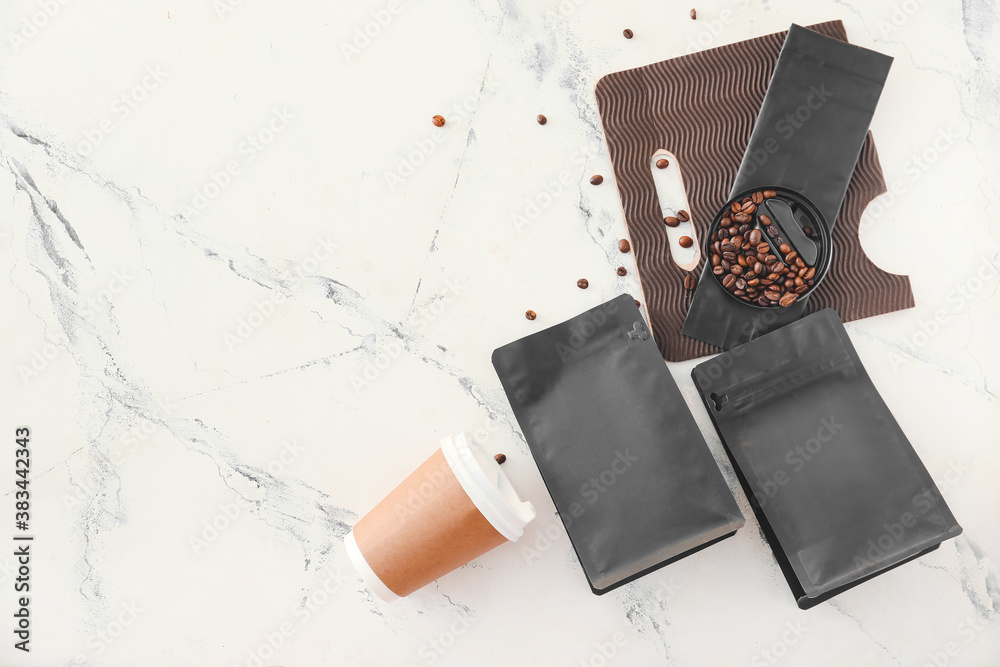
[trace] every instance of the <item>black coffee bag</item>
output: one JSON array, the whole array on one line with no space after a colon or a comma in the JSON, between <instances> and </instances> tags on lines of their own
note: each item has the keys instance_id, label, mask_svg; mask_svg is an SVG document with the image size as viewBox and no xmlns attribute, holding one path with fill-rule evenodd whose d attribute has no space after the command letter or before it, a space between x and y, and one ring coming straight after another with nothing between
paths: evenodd
<instances>
[{"instance_id":1,"label":"black coffee bag","mask_svg":"<svg viewBox=\"0 0 1000 667\"><path fill-rule=\"evenodd\" d=\"M793 24L788 31L730 195L751 190L781 187L798 193L815 205L832 234L835 224L892 62L889 56L835 39ZM683 334L727 350L798 319L807 311L808 295L786 308L770 308L766 315L758 308L736 301L711 278L712 266L706 261L682 329Z\"/></svg>"},{"instance_id":2,"label":"black coffee bag","mask_svg":"<svg viewBox=\"0 0 1000 667\"><path fill-rule=\"evenodd\" d=\"M535 461L572 542L594 594L600 594L731 535L745 523L734 498L666 365L631 295L622 295L571 319L495 350L492 361Z\"/></svg>"},{"instance_id":3,"label":"black coffee bag","mask_svg":"<svg viewBox=\"0 0 1000 667\"><path fill-rule=\"evenodd\" d=\"M962 531L934 483L867 374L836 312L827 308L697 366L691 372L766 537L801 608L807 608L934 549Z\"/></svg>"}]
</instances>

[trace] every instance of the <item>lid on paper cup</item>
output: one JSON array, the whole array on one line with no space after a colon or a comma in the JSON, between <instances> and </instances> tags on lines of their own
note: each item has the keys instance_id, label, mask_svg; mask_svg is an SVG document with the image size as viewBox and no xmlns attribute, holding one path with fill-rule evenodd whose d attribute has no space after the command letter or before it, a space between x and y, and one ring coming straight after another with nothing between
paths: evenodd
<instances>
[{"instance_id":1,"label":"lid on paper cup","mask_svg":"<svg viewBox=\"0 0 1000 667\"><path fill-rule=\"evenodd\" d=\"M513 487L495 459L484 452L476 443L468 441L464 433L442 438L441 448L447 463L465 491L480 512L500 534L510 541L516 541L523 533L524 527L534 519L536 514L531 502L521 501Z\"/></svg>"},{"instance_id":2,"label":"lid on paper cup","mask_svg":"<svg viewBox=\"0 0 1000 667\"><path fill-rule=\"evenodd\" d=\"M390 589L385 584L371 568L358 546L352 529L345 538L346 552L356 571L368 587L383 601L390 602L400 598Z\"/></svg>"}]
</instances>

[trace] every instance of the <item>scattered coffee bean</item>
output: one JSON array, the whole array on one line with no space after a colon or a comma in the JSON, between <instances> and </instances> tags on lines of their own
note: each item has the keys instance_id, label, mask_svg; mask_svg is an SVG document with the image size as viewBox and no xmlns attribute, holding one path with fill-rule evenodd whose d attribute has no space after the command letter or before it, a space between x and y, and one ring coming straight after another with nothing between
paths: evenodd
<instances>
[{"instance_id":1,"label":"scattered coffee bean","mask_svg":"<svg viewBox=\"0 0 1000 667\"><path fill-rule=\"evenodd\" d=\"M762 194L765 199L768 199L773 198L777 196L777 192L773 190L764 190Z\"/></svg>"},{"instance_id":2,"label":"scattered coffee bean","mask_svg":"<svg viewBox=\"0 0 1000 667\"><path fill-rule=\"evenodd\" d=\"M577 282L577 286L581 289L587 289L589 286L589 281L586 279L579 279Z\"/></svg>"},{"instance_id":3,"label":"scattered coffee bean","mask_svg":"<svg viewBox=\"0 0 1000 667\"><path fill-rule=\"evenodd\" d=\"M599 175L595 175L591 177L590 182L593 185L599 185L604 182L603 181L603 176Z\"/></svg>"},{"instance_id":4,"label":"scattered coffee bean","mask_svg":"<svg viewBox=\"0 0 1000 667\"><path fill-rule=\"evenodd\" d=\"M751 245L758 246L761 242L761 232L757 229L752 229L749 234L748 239Z\"/></svg>"},{"instance_id":5,"label":"scattered coffee bean","mask_svg":"<svg viewBox=\"0 0 1000 667\"><path fill-rule=\"evenodd\" d=\"M723 279L722 283L725 288L729 289L734 286L737 277L730 273L726 275Z\"/></svg>"},{"instance_id":6,"label":"scattered coffee bean","mask_svg":"<svg viewBox=\"0 0 1000 667\"><path fill-rule=\"evenodd\" d=\"M680 223L679 218L672 216L666 216L664 219L665 224L669 227L677 227Z\"/></svg>"},{"instance_id":7,"label":"scattered coffee bean","mask_svg":"<svg viewBox=\"0 0 1000 667\"><path fill-rule=\"evenodd\" d=\"M786 293L781 297L779 301L779 305L786 308L792 305L797 299L798 295L794 293Z\"/></svg>"},{"instance_id":8,"label":"scattered coffee bean","mask_svg":"<svg viewBox=\"0 0 1000 667\"><path fill-rule=\"evenodd\" d=\"M500 453L501 454L496 454L494 458L497 462L497 463L502 465L506 460L506 456L504 454Z\"/></svg>"},{"instance_id":9,"label":"scattered coffee bean","mask_svg":"<svg viewBox=\"0 0 1000 667\"><path fill-rule=\"evenodd\" d=\"M656 164L657 168L661 169L665 169L669 165L669 161L664 158L662 158L657 160Z\"/></svg>"},{"instance_id":10,"label":"scattered coffee bean","mask_svg":"<svg viewBox=\"0 0 1000 667\"><path fill-rule=\"evenodd\" d=\"M789 264L793 264L798 256L798 252L792 251L785 255L785 262Z\"/></svg>"},{"instance_id":11,"label":"scattered coffee bean","mask_svg":"<svg viewBox=\"0 0 1000 667\"><path fill-rule=\"evenodd\" d=\"M803 227L803 231L806 236L811 237L814 235L814 231L812 227L807 225Z\"/></svg>"},{"instance_id":12,"label":"scattered coffee bean","mask_svg":"<svg viewBox=\"0 0 1000 667\"><path fill-rule=\"evenodd\" d=\"M685 222L690 220L690 215L684 210L682 209L677 212L677 217L681 222Z\"/></svg>"},{"instance_id":13,"label":"scattered coffee bean","mask_svg":"<svg viewBox=\"0 0 1000 667\"><path fill-rule=\"evenodd\" d=\"M619 266L616 271L617 275L622 276L623 276L627 275L627 271L624 266Z\"/></svg>"},{"instance_id":14,"label":"scattered coffee bean","mask_svg":"<svg viewBox=\"0 0 1000 667\"><path fill-rule=\"evenodd\" d=\"M684 285L685 289L689 290L693 290L696 285L696 280L694 276L690 273L685 276L684 281Z\"/></svg>"},{"instance_id":15,"label":"scattered coffee bean","mask_svg":"<svg viewBox=\"0 0 1000 667\"><path fill-rule=\"evenodd\" d=\"M444 126L446 122L444 118L440 115L436 115L432 117L432 121L435 126L440 127Z\"/></svg>"},{"instance_id":16,"label":"scattered coffee bean","mask_svg":"<svg viewBox=\"0 0 1000 667\"><path fill-rule=\"evenodd\" d=\"M693 240L688 236L681 236L678 241L679 245L683 248L690 248L693 244Z\"/></svg>"},{"instance_id":17,"label":"scattered coffee bean","mask_svg":"<svg viewBox=\"0 0 1000 667\"><path fill-rule=\"evenodd\" d=\"M772 222L769 216L762 213L759 217L760 221L763 226L767 227L771 226Z\"/></svg>"},{"instance_id":18,"label":"scattered coffee bean","mask_svg":"<svg viewBox=\"0 0 1000 667\"><path fill-rule=\"evenodd\" d=\"M536 119L538 124L540 125L544 125L547 123L547 119L545 115L539 114Z\"/></svg>"},{"instance_id":19,"label":"scattered coffee bean","mask_svg":"<svg viewBox=\"0 0 1000 667\"><path fill-rule=\"evenodd\" d=\"M696 20L696 18L697 14L695 9L691 9L690 12L690 17L692 20Z\"/></svg>"},{"instance_id":20,"label":"scattered coffee bean","mask_svg":"<svg viewBox=\"0 0 1000 667\"><path fill-rule=\"evenodd\" d=\"M784 255L791 252L791 247L786 243L782 243L779 247L779 251Z\"/></svg>"},{"instance_id":21,"label":"scattered coffee bean","mask_svg":"<svg viewBox=\"0 0 1000 667\"><path fill-rule=\"evenodd\" d=\"M630 250L630 242L626 239L621 239L618 244L618 247L621 253L628 253Z\"/></svg>"},{"instance_id":22,"label":"scattered coffee bean","mask_svg":"<svg viewBox=\"0 0 1000 667\"><path fill-rule=\"evenodd\" d=\"M726 272L726 268L722 266L717 266L713 268L713 273L718 276L722 275Z\"/></svg>"},{"instance_id":23,"label":"scattered coffee bean","mask_svg":"<svg viewBox=\"0 0 1000 667\"><path fill-rule=\"evenodd\" d=\"M763 198L763 193L759 191L755 191L751 196L751 201L759 206L763 202L764 196Z\"/></svg>"},{"instance_id":24,"label":"scattered coffee bean","mask_svg":"<svg viewBox=\"0 0 1000 667\"><path fill-rule=\"evenodd\" d=\"M531 320L535 320L537 316L534 310L526 310L525 315L526 319Z\"/></svg>"},{"instance_id":25,"label":"scattered coffee bean","mask_svg":"<svg viewBox=\"0 0 1000 667\"><path fill-rule=\"evenodd\" d=\"M633 31L630 29L625 28L627 29L624 29L623 34L626 39L631 39L634 35Z\"/></svg>"}]
</instances>

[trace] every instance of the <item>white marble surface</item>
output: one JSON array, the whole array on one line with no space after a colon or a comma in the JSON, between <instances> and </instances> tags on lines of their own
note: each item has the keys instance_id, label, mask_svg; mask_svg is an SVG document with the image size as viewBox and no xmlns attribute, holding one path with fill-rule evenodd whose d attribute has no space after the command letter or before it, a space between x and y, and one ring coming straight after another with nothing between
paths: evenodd
<instances>
[{"instance_id":1,"label":"white marble surface","mask_svg":"<svg viewBox=\"0 0 1000 667\"><path fill-rule=\"evenodd\" d=\"M3 542L14 535L14 427L32 428L32 652L13 650L14 547L0 548L0 665L37 665L975 665L1000 665L998 377L998 224L1000 65L997 6L988 2L699 2L696 22L677 2L367 0L351 3L168 0L160 3L11 0L0 17L0 288L3 340ZM797 610L688 376L694 362L669 364L749 520L737 536L601 598L591 594L490 365L491 349L638 286L635 275L615 276L624 226L598 124L592 85L606 73L787 28L840 17L853 41L897 58L872 127L887 180L895 191L866 212L863 245L879 266L911 275L917 308L848 325L866 366L966 531L937 551L807 612ZM345 562L340 538L352 523L433 450L442 434L488 427L489 446L508 454L506 469L540 514L521 545L506 545L403 601L384 605L362 588ZM567 183L529 225L512 222L553 180ZM348 57L344 49L376 16L387 23ZM449 120L439 133L429 121L438 112ZM593 172L606 175L603 187L586 183Z\"/></svg>"}]
</instances>

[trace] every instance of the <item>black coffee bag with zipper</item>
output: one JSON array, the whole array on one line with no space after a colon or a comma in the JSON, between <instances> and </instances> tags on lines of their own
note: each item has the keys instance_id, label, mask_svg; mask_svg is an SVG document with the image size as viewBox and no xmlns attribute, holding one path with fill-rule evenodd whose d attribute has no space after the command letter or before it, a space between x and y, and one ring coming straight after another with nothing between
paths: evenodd
<instances>
[{"instance_id":1,"label":"black coffee bag with zipper","mask_svg":"<svg viewBox=\"0 0 1000 667\"><path fill-rule=\"evenodd\" d=\"M729 536L744 524L744 519L727 484L631 296L626 293L562 323L496 349L492 361L525 438L594 593L601 594Z\"/></svg>"},{"instance_id":2,"label":"black coffee bag with zipper","mask_svg":"<svg viewBox=\"0 0 1000 667\"><path fill-rule=\"evenodd\" d=\"M764 533L801 609L810 607L934 549L963 532L938 489L865 370L837 313L827 308L696 366L691 373Z\"/></svg>"}]
</instances>

